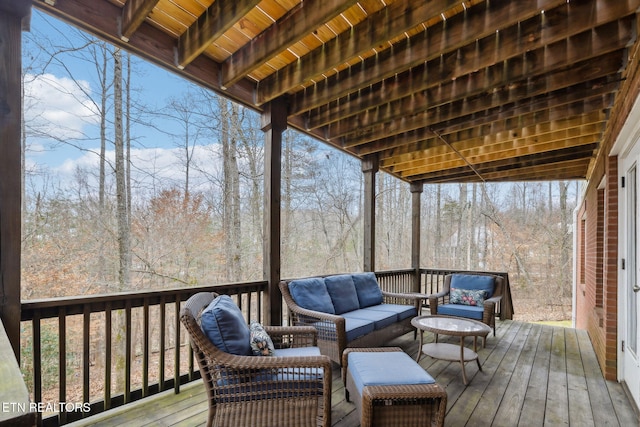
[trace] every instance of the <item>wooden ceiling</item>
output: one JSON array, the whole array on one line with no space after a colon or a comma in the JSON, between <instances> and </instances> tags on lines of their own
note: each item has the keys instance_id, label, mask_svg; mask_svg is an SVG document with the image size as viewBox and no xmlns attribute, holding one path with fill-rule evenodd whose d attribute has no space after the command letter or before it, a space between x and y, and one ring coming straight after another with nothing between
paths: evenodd
<instances>
[{"instance_id":1,"label":"wooden ceiling","mask_svg":"<svg viewBox=\"0 0 640 427\"><path fill-rule=\"evenodd\" d=\"M377 161L381 169L409 182L456 182L573 179L588 178L615 104L625 97L620 89L628 70L631 48L636 40L636 17L640 0L384 0L32 0L35 6L259 111L271 100L287 100L289 125L360 158Z\"/></svg>"}]
</instances>

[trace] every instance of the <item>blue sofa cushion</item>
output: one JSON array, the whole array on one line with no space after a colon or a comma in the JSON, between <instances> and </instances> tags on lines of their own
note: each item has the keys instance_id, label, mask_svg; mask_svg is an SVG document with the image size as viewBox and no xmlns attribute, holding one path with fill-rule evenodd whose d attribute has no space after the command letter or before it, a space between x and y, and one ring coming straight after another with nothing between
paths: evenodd
<instances>
[{"instance_id":1,"label":"blue sofa cushion","mask_svg":"<svg viewBox=\"0 0 640 427\"><path fill-rule=\"evenodd\" d=\"M437 313L441 315L446 315L453 316L470 318L478 320L482 320L484 310L483 306L478 307L459 304L445 304L437 306Z\"/></svg>"},{"instance_id":2,"label":"blue sofa cushion","mask_svg":"<svg viewBox=\"0 0 640 427\"><path fill-rule=\"evenodd\" d=\"M335 309L325 284L324 279L320 278L308 278L291 281L289 284L289 290L292 297L299 306L311 310L318 311L330 314L335 314Z\"/></svg>"},{"instance_id":3,"label":"blue sofa cushion","mask_svg":"<svg viewBox=\"0 0 640 427\"><path fill-rule=\"evenodd\" d=\"M454 304L460 304L474 306L482 306L486 297L486 291L481 289L477 290L469 289L460 289L451 287L450 294L449 303Z\"/></svg>"},{"instance_id":4,"label":"blue sofa cushion","mask_svg":"<svg viewBox=\"0 0 640 427\"><path fill-rule=\"evenodd\" d=\"M251 355L250 338L250 330L239 308L228 295L221 295L214 299L206 309L202 312L201 319L201 326L204 333L215 346L221 350L227 353L239 355Z\"/></svg>"},{"instance_id":5,"label":"blue sofa cushion","mask_svg":"<svg viewBox=\"0 0 640 427\"><path fill-rule=\"evenodd\" d=\"M346 319L358 319L373 322L375 331L381 329L397 322L397 314L390 311L379 311L373 310L370 308L360 309L345 313L342 316Z\"/></svg>"},{"instance_id":6,"label":"blue sofa cushion","mask_svg":"<svg viewBox=\"0 0 640 427\"><path fill-rule=\"evenodd\" d=\"M436 382L423 368L404 352L394 351L392 352L350 352L348 356L348 368L354 381L354 383L361 396L363 386L382 385L432 384Z\"/></svg>"},{"instance_id":7,"label":"blue sofa cushion","mask_svg":"<svg viewBox=\"0 0 640 427\"><path fill-rule=\"evenodd\" d=\"M397 316L397 321L401 321L408 318L412 318L417 316L417 311L415 307L410 305L394 304L388 304L384 303L378 305L372 306L367 308L367 310L375 310L395 313Z\"/></svg>"},{"instance_id":8,"label":"blue sofa cushion","mask_svg":"<svg viewBox=\"0 0 640 427\"><path fill-rule=\"evenodd\" d=\"M361 273L352 275L353 280L359 302L359 308L365 308L374 305L381 304L383 301L383 296L374 273L370 272L366 273Z\"/></svg>"},{"instance_id":9,"label":"blue sofa cushion","mask_svg":"<svg viewBox=\"0 0 640 427\"><path fill-rule=\"evenodd\" d=\"M494 277L486 275L458 274L453 274L451 279L450 286L452 288L474 290L486 290L486 298L491 298L494 291Z\"/></svg>"},{"instance_id":10,"label":"blue sofa cushion","mask_svg":"<svg viewBox=\"0 0 640 427\"><path fill-rule=\"evenodd\" d=\"M335 314L340 314L359 309L359 302L354 283L351 275L337 275L333 276L325 277L324 281L335 310Z\"/></svg>"}]
</instances>

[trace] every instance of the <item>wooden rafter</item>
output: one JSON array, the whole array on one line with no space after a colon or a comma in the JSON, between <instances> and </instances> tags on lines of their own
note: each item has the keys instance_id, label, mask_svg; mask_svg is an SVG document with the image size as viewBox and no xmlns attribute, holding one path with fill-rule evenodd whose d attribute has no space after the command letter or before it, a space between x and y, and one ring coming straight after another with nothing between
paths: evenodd
<instances>
[{"instance_id":1,"label":"wooden rafter","mask_svg":"<svg viewBox=\"0 0 640 427\"><path fill-rule=\"evenodd\" d=\"M123 41L127 42L151 12L158 2L160 0L128 0L122 11L120 36Z\"/></svg>"},{"instance_id":2,"label":"wooden rafter","mask_svg":"<svg viewBox=\"0 0 640 427\"><path fill-rule=\"evenodd\" d=\"M222 87L227 87L235 83L256 68L262 63L267 61L302 38L339 14L357 2L357 0L306 0L299 4L286 15L257 37L237 52L230 56L222 65Z\"/></svg>"},{"instance_id":3,"label":"wooden rafter","mask_svg":"<svg viewBox=\"0 0 640 427\"><path fill-rule=\"evenodd\" d=\"M216 0L211 6L206 9L205 13L198 17L197 21L186 30L180 37L178 43L178 66L183 68L204 52L213 41L220 37L249 11L257 5L260 0Z\"/></svg>"},{"instance_id":4,"label":"wooden rafter","mask_svg":"<svg viewBox=\"0 0 640 427\"><path fill-rule=\"evenodd\" d=\"M399 0L370 16L367 20L355 25L352 31L340 34L330 41L321 49L312 51L297 61L284 67L262 81L257 94L257 101L260 105L304 83L326 71L337 67L343 63L345 57L353 58L375 48L384 47L390 38L398 36L423 23L435 18L439 20L442 13L454 6L459 4L460 0L440 0L416 4L410 0Z\"/></svg>"}]
</instances>

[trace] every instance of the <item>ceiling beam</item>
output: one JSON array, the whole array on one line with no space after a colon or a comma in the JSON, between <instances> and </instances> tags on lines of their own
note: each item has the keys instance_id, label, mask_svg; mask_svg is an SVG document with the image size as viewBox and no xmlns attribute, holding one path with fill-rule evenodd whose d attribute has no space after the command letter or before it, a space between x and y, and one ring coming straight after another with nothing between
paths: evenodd
<instances>
[{"instance_id":1,"label":"ceiling beam","mask_svg":"<svg viewBox=\"0 0 640 427\"><path fill-rule=\"evenodd\" d=\"M305 0L296 6L280 19L229 57L222 65L222 87L229 87L269 60L343 12L355 4L358 0Z\"/></svg>"},{"instance_id":2,"label":"ceiling beam","mask_svg":"<svg viewBox=\"0 0 640 427\"><path fill-rule=\"evenodd\" d=\"M413 115L363 129L356 127L357 131L343 138L342 145L348 148L370 143L417 129L427 127L438 129L443 123L455 121L463 122L470 122L472 118L476 116L480 118L481 122L476 124L485 124L491 121L514 117L533 112L570 104L576 105L593 101L604 108L609 106L603 103L602 98L611 99L608 95L617 88L619 82L604 84L598 80L599 85L590 84L594 82L581 83L574 86L535 96L521 99L507 104L501 102L500 98L482 97L474 98L474 105L464 105L464 101L458 101L438 107Z\"/></svg>"},{"instance_id":3,"label":"ceiling beam","mask_svg":"<svg viewBox=\"0 0 640 427\"><path fill-rule=\"evenodd\" d=\"M131 37L152 11L159 1L160 0L128 0L123 7L120 26L120 37L123 41L128 42L130 37Z\"/></svg>"},{"instance_id":4,"label":"ceiling beam","mask_svg":"<svg viewBox=\"0 0 640 427\"><path fill-rule=\"evenodd\" d=\"M532 146L539 143L548 143L556 141L561 143L565 140L585 135L601 135L604 129L604 121L596 121L592 123L576 125L574 121L566 120L550 122L524 128L518 131L504 131L496 134L461 140L453 142L446 138L447 143L462 153L481 147L483 151L508 147L502 144L511 144L511 146ZM391 170L399 170L412 167L408 165L420 159L450 154L452 149L438 138L433 138L431 142L422 149L403 154L397 154L393 157L381 158L380 165ZM568 127L562 127L564 123Z\"/></svg>"},{"instance_id":5,"label":"ceiling beam","mask_svg":"<svg viewBox=\"0 0 640 427\"><path fill-rule=\"evenodd\" d=\"M404 99L418 106L431 107L455 100L494 90L502 86L522 85L521 80L527 80L545 74L554 73L554 80L564 79L569 82L587 78L591 79L603 75L600 60L609 68L615 66L622 68L624 51L620 51L628 44L628 37L607 37L604 44L592 44L593 32L588 30L575 40L580 49L570 48L564 40L508 59L452 79L449 73L440 73L442 67L439 60L429 62L360 92L353 100L347 99L331 103L328 108L324 107L312 110L307 113L309 129L314 129L359 114L376 107L400 99ZM344 127L348 129L352 126L348 122ZM397 112L395 108L390 109Z\"/></svg>"},{"instance_id":6,"label":"ceiling beam","mask_svg":"<svg viewBox=\"0 0 640 427\"><path fill-rule=\"evenodd\" d=\"M527 144L522 141L510 141L490 146L481 145L461 150L456 149L458 153L454 152L447 145L442 145L448 152L435 155L428 155L418 160L389 168L391 172L405 176L413 175L463 166L468 162L474 165L483 164L506 158L517 158L521 156L550 152L566 148L577 147L597 143L602 133L597 133L566 138L562 140L541 141L531 138Z\"/></svg>"},{"instance_id":7,"label":"ceiling beam","mask_svg":"<svg viewBox=\"0 0 640 427\"><path fill-rule=\"evenodd\" d=\"M450 97L449 104L444 104L444 100L437 99L444 94L450 94L445 90L433 90L433 95L427 94L426 98L439 101L437 102L426 102L424 94L395 101L362 114L348 120L341 121L332 126L330 138L346 137L344 145L349 147L349 135L356 135L355 128L361 134L370 129L374 136L380 127L391 126L395 123L429 111L442 111L444 105L452 105L448 110L449 117L440 116L439 120L444 121L511 104L540 95L557 91L569 87L579 88L584 87L599 88L600 92L617 90L619 76L618 72L622 61L622 56L618 54L594 60L582 67L578 67L547 75L535 77L522 81L514 81L507 85L490 90L478 92L472 89L469 90L470 96L465 98ZM426 109L431 105L438 107ZM593 80L585 81L589 76ZM458 90L463 91L464 86ZM334 126L339 128L334 130Z\"/></svg>"},{"instance_id":8,"label":"ceiling beam","mask_svg":"<svg viewBox=\"0 0 640 427\"><path fill-rule=\"evenodd\" d=\"M474 168L482 175L510 171L515 169L522 170L529 168L537 168L541 169L545 166L567 162L572 162L590 158L598 147L598 143L594 143L582 146L566 148L549 152L539 153L508 158L480 164L474 165ZM457 168L413 175L409 178L412 180L422 180L429 181L435 179L452 178L456 179L461 176L472 175L475 173L467 166L462 166ZM407 180L410 176L403 176Z\"/></svg>"},{"instance_id":9,"label":"ceiling beam","mask_svg":"<svg viewBox=\"0 0 640 427\"><path fill-rule=\"evenodd\" d=\"M295 88L328 70L344 65L345 58L353 58L385 45L389 40L410 30L423 23L435 18L441 19L440 15L454 6L460 6L460 0L433 0L429 2L416 2L412 0L398 0L371 15L365 20L355 25L351 30L339 34L334 38L328 41L319 49L315 49L261 81L257 94L257 101L259 105Z\"/></svg>"},{"instance_id":10,"label":"ceiling beam","mask_svg":"<svg viewBox=\"0 0 640 427\"><path fill-rule=\"evenodd\" d=\"M451 79L523 54L527 50L537 49L586 31L598 26L602 27L593 41L603 43L609 35L617 37L619 30L630 34L631 20L640 4L640 0L630 0L612 5L610 1L599 11L598 6L603 0L591 0L584 2L563 2L561 6L521 22L512 20L529 6L531 2L512 2L516 9L512 16L492 15L483 16L488 21L487 30L493 28L491 34L481 39L472 38L465 40L467 44L462 48L450 52L447 40L456 36L455 28L443 28L440 44L434 44L431 38L432 31L427 30L409 39L404 40L355 66L351 67L297 93L292 99L290 114L299 114L343 97L416 66L436 57L440 58L442 65L441 74L449 73ZM625 28L617 28L619 16L627 16ZM497 33L495 28L504 28L506 21L512 25Z\"/></svg>"},{"instance_id":11,"label":"ceiling beam","mask_svg":"<svg viewBox=\"0 0 640 427\"><path fill-rule=\"evenodd\" d=\"M212 5L208 7L204 13L179 37L178 44L178 67L184 68L207 49L212 42L220 37L234 25L261 1L259 0L216 0Z\"/></svg>"},{"instance_id":12,"label":"ceiling beam","mask_svg":"<svg viewBox=\"0 0 640 427\"><path fill-rule=\"evenodd\" d=\"M581 114L575 114L573 107L569 105L558 106L551 111L535 111L520 116L497 119L493 117L483 123L470 124L466 122L456 123L458 122L447 123L448 127L439 129L439 135L443 137L450 143L497 134L504 132L510 132L513 138L522 134L523 130L537 126L547 126L554 128L569 126L577 126L606 120L606 110L599 104L593 105L589 104ZM431 128L422 128L404 134L384 139L372 144L350 149L360 156L377 152L380 159L427 149L441 143Z\"/></svg>"},{"instance_id":13,"label":"ceiling beam","mask_svg":"<svg viewBox=\"0 0 640 427\"><path fill-rule=\"evenodd\" d=\"M589 163L589 159L576 159L555 164L534 166L518 169L513 169L490 172L485 172L482 176L485 182L524 181L547 181L570 180L577 180L584 179L585 173ZM426 183L481 183L480 178L472 171L467 168L467 171L454 175L450 175L439 178L430 178Z\"/></svg>"}]
</instances>

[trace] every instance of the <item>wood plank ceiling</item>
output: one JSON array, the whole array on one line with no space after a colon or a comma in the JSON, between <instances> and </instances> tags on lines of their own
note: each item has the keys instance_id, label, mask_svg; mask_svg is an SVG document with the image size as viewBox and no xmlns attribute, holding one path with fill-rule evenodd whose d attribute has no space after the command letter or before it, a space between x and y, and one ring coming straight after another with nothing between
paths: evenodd
<instances>
[{"instance_id":1,"label":"wood plank ceiling","mask_svg":"<svg viewBox=\"0 0 640 427\"><path fill-rule=\"evenodd\" d=\"M588 178L615 103L625 97L620 89L636 37L636 17L640 0L284 0L33 0L33 5L261 112L267 102L287 101L289 125L356 156L378 160L381 169L409 182L456 182L569 179Z\"/></svg>"}]
</instances>

